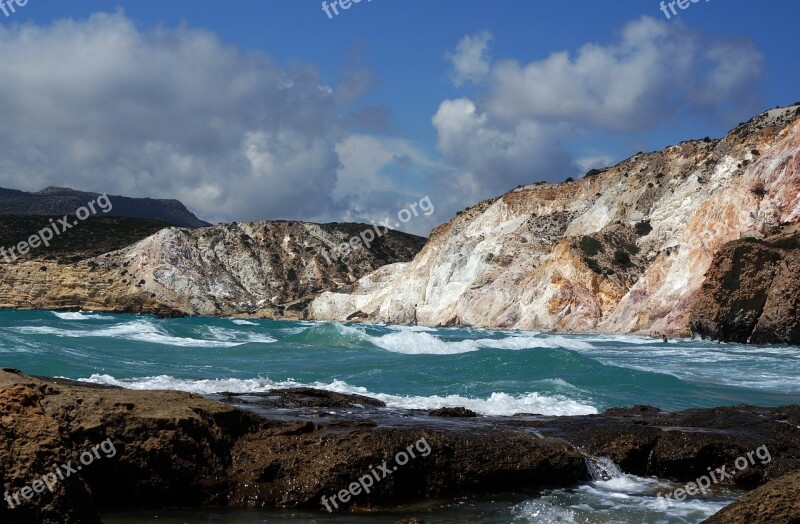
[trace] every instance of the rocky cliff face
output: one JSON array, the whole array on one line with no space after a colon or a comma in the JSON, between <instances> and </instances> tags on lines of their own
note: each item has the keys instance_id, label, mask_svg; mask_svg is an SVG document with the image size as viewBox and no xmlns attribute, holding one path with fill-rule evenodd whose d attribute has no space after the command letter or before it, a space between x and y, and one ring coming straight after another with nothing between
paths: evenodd
<instances>
[{"instance_id":1,"label":"rocky cliff face","mask_svg":"<svg viewBox=\"0 0 800 524\"><path fill-rule=\"evenodd\" d=\"M425 238L392 231L374 240L368 249L364 243L357 243L347 252L335 249L371 227L357 224L318 224L278 221L227 224L194 230L166 228L126 248L68 265L46 260L36 260L0 265L0 308L79 309L101 311L154 313L161 315L203 315L302 316L308 302L321 291L344 288L362 276L384 265L411 259L423 245Z\"/></svg>"},{"instance_id":2,"label":"rocky cliff face","mask_svg":"<svg viewBox=\"0 0 800 524\"><path fill-rule=\"evenodd\" d=\"M411 262L384 267L358 281L349 293L325 292L309 307L312 318L341 319L357 317L395 322L409 322L417 303L419 322L432 325L465 325L531 329L618 332L666 332L689 334L688 317L715 254L727 243L745 237L762 238L779 226L800 221L800 104L787 108L771 110L734 129L724 139L687 141L659 152L639 154L611 168L592 173L573 183L528 185L468 209L434 231L427 245Z\"/></svg>"},{"instance_id":3,"label":"rocky cliff face","mask_svg":"<svg viewBox=\"0 0 800 524\"><path fill-rule=\"evenodd\" d=\"M692 331L708 338L730 341L761 343L787 343L800 345L800 225L794 225L765 240L747 239L732 242L723 247L715 256L698 298L692 309L690 320Z\"/></svg>"}]
</instances>

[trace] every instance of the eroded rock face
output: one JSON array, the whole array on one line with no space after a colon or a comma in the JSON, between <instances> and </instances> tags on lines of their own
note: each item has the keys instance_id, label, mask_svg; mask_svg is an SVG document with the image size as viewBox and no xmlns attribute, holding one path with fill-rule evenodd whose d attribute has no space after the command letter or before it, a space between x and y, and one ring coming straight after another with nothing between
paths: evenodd
<instances>
[{"instance_id":1,"label":"eroded rock face","mask_svg":"<svg viewBox=\"0 0 800 524\"><path fill-rule=\"evenodd\" d=\"M415 303L419 322L430 325L465 325L527 329L617 332L670 332L689 335L688 315L716 252L726 243L745 237L763 237L780 225L800 222L800 105L767 112L736 128L725 139L688 141L655 153L639 154L611 168L570 183L528 185L468 209L434 231L424 249L409 263L385 267L360 279L348 293L325 292L310 306L311 317L322 320L343 320L355 314L362 319L405 323L411 320Z\"/></svg>"},{"instance_id":2,"label":"eroded rock face","mask_svg":"<svg viewBox=\"0 0 800 524\"><path fill-rule=\"evenodd\" d=\"M424 238L392 231L374 240L369 248L360 242L347 254L336 248L371 227L357 224L315 224L298 222L276 221L226 224L193 230L174 228L166 228L126 248L72 264L60 264L50 261L28 261L11 264L0 263L0 308L69 309L157 314L163 316L196 315L218 316L239 315L274 317L300 317L304 315L307 304L322 291L343 288L364 275L384 265L409 260L422 248Z\"/></svg>"},{"instance_id":3,"label":"eroded rock face","mask_svg":"<svg viewBox=\"0 0 800 524\"><path fill-rule=\"evenodd\" d=\"M694 332L706 338L725 341L764 343L786 343L800 345L800 227L794 226L779 234L763 241L743 240L733 242L725 246L717 253L707 274L699 296L692 309L690 325Z\"/></svg>"}]
</instances>

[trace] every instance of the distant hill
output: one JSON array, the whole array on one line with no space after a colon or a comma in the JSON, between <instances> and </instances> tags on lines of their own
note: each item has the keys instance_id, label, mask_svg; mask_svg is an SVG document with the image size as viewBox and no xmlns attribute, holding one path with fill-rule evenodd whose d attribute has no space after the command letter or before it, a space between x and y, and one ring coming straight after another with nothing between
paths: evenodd
<instances>
[{"instance_id":1,"label":"distant hill","mask_svg":"<svg viewBox=\"0 0 800 524\"><path fill-rule=\"evenodd\" d=\"M65 264L79 261L124 248L152 235L165 228L171 227L168 223L158 220L129 217L113 217L98 215L83 221L81 226L64 231L49 241L47 248L34 249L25 255L15 255L20 260L50 260ZM60 216L18 215L0 215L0 247L12 247L44 228L50 225L49 219L59 220ZM4 259L0 255L0 263Z\"/></svg>"},{"instance_id":2,"label":"distant hill","mask_svg":"<svg viewBox=\"0 0 800 524\"><path fill-rule=\"evenodd\" d=\"M50 186L36 193L0 188L0 215L32 215L53 216L74 215L77 209L98 197L100 194ZM210 226L211 224L201 220L188 210L179 200L170 199L133 198L129 197L109 195L113 208L109 213L99 213L98 216L130 217L157 220L180 227L195 228Z\"/></svg>"}]
</instances>

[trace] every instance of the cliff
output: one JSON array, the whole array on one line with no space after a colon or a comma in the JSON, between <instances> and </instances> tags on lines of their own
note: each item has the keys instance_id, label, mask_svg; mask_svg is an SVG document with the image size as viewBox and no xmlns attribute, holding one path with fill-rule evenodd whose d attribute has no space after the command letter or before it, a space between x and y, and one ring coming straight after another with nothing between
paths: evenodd
<instances>
[{"instance_id":1,"label":"cliff","mask_svg":"<svg viewBox=\"0 0 800 524\"><path fill-rule=\"evenodd\" d=\"M412 317L414 304L418 304L418 321L430 325L464 325L558 331L663 332L689 335L689 316L716 253L729 242L745 238L762 238L782 225L800 221L800 104L768 111L739 126L721 140L706 139L683 142L659 152L640 153L611 168L592 171L580 180L557 184L541 183L520 187L500 197L476 205L434 230L424 249L411 262L387 266L358 280L349 292L326 292L314 300L308 311L314 319L339 320L356 317L379 321L408 322Z\"/></svg>"},{"instance_id":2,"label":"cliff","mask_svg":"<svg viewBox=\"0 0 800 524\"><path fill-rule=\"evenodd\" d=\"M697 300L693 306L690 318L692 331L706 338L729 341L760 343L786 343L800 345L800 225L796 224L765 240L747 239L732 242L723 247L715 256Z\"/></svg>"},{"instance_id":3,"label":"cliff","mask_svg":"<svg viewBox=\"0 0 800 524\"><path fill-rule=\"evenodd\" d=\"M48 260L48 248L41 248L34 253L39 259L5 263L0 259L0 307L38 309L80 309L96 311L151 313L164 316L198 315L221 316L243 315L272 317L281 316L302 316L309 301L323 290L344 288L362 276L386 264L410 260L423 245L425 238L393 231L373 240L369 249L361 242L347 253L335 249L372 227L358 224L317 224L281 221L225 224L197 229L165 228L122 249L73 262L71 257ZM102 242L97 234L93 241Z\"/></svg>"}]
</instances>

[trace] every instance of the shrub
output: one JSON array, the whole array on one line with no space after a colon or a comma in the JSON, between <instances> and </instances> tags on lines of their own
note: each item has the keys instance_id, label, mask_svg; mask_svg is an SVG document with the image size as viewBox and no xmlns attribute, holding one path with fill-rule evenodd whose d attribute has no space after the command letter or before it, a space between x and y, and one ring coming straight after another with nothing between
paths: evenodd
<instances>
[{"instance_id":1,"label":"shrub","mask_svg":"<svg viewBox=\"0 0 800 524\"><path fill-rule=\"evenodd\" d=\"M584 262L586 263L590 270L597 274L602 274L602 270L597 261L591 258L584 257Z\"/></svg>"},{"instance_id":2,"label":"shrub","mask_svg":"<svg viewBox=\"0 0 800 524\"><path fill-rule=\"evenodd\" d=\"M583 236L580 241L579 245L582 252L586 255L590 257L595 256L599 253L604 251L602 243L593 237L589 236Z\"/></svg>"},{"instance_id":3,"label":"shrub","mask_svg":"<svg viewBox=\"0 0 800 524\"><path fill-rule=\"evenodd\" d=\"M630 256L625 250L621 249L617 249L614 254L614 263L619 266L624 267L629 267L632 265L631 261Z\"/></svg>"},{"instance_id":4,"label":"shrub","mask_svg":"<svg viewBox=\"0 0 800 524\"><path fill-rule=\"evenodd\" d=\"M644 220L646 221L638 222L635 226L635 231L638 236L645 236L649 234L653 229L651 224L649 220Z\"/></svg>"},{"instance_id":5,"label":"shrub","mask_svg":"<svg viewBox=\"0 0 800 524\"><path fill-rule=\"evenodd\" d=\"M586 173L585 176L586 177L592 177L602 173L602 170L598 169L592 169Z\"/></svg>"},{"instance_id":6,"label":"shrub","mask_svg":"<svg viewBox=\"0 0 800 524\"><path fill-rule=\"evenodd\" d=\"M784 249L800 249L800 238L796 237L787 237L775 241L771 243L772 246L777 248Z\"/></svg>"}]
</instances>

